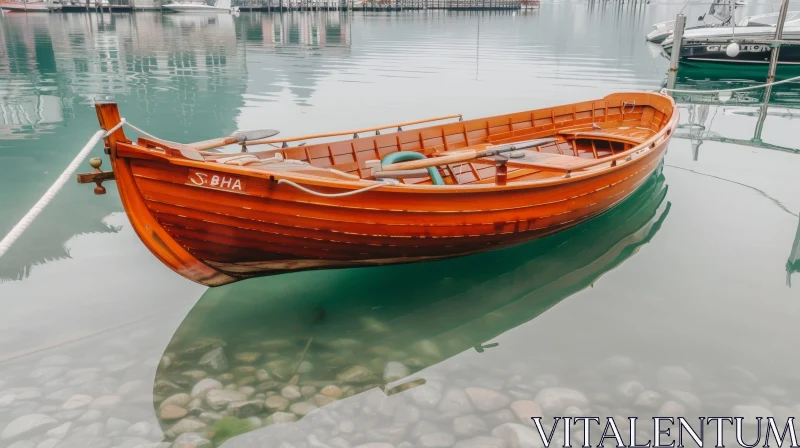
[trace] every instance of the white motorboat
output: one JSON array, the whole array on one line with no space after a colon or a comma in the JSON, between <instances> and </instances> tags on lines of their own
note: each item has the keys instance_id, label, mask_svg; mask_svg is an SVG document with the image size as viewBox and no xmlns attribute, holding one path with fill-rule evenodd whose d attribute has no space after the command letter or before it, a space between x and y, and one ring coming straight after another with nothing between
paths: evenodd
<instances>
[{"instance_id":1,"label":"white motorboat","mask_svg":"<svg viewBox=\"0 0 800 448\"><path fill-rule=\"evenodd\" d=\"M59 10L62 8L60 0L38 1L26 1L12 1L0 3L0 9L18 12L47 12Z\"/></svg>"},{"instance_id":2,"label":"white motorboat","mask_svg":"<svg viewBox=\"0 0 800 448\"><path fill-rule=\"evenodd\" d=\"M747 18L734 27L719 27L688 30L684 32L680 55L681 62L697 66L710 63L744 64L753 66L758 65L766 66L769 62L772 48L772 42L775 37L777 18L776 14L764 14ZM778 61L779 65L800 65L800 11L792 11L787 13L782 33L782 40ZM662 44L663 53L667 58L671 55L674 37L670 36ZM738 49L728 54L728 45L734 42L738 43Z\"/></svg>"},{"instance_id":3,"label":"white motorboat","mask_svg":"<svg viewBox=\"0 0 800 448\"><path fill-rule=\"evenodd\" d=\"M734 8L738 6L743 6L745 3L738 0L716 0L711 5L709 11L698 18L700 24L692 27L687 27L686 30L693 29L706 28L722 26L729 26L734 18ZM671 20L654 24L653 29L646 37L647 41L657 43L661 43L666 39L671 36L674 31L675 20Z\"/></svg>"},{"instance_id":4,"label":"white motorboat","mask_svg":"<svg viewBox=\"0 0 800 448\"><path fill-rule=\"evenodd\" d=\"M231 0L217 0L212 6L203 1L178 2L173 2L162 6L163 9L174 12L193 13L203 13L238 12L238 7L231 7Z\"/></svg>"}]
</instances>

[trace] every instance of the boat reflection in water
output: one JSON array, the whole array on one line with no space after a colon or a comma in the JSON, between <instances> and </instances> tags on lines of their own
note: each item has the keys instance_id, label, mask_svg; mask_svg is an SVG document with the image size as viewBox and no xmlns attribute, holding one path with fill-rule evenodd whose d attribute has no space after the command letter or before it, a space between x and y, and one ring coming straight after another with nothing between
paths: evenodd
<instances>
[{"instance_id":1,"label":"boat reflection in water","mask_svg":"<svg viewBox=\"0 0 800 448\"><path fill-rule=\"evenodd\" d=\"M493 338L527 322L592 283L633 255L656 234L670 209L665 181L660 166L644 185L621 204L601 216L563 232L519 246L452 260L383 267L299 273L247 281L208 290L181 324L167 348L155 379L154 404L167 438L193 427L193 434L183 436L188 442L199 433L218 443L236 433L256 431L229 441L224 446L276 446L302 432L302 440L324 426L318 421L322 413L365 400L400 402L408 394L424 396L437 381L430 367L450 358L464 360L465 351L491 352ZM183 392L202 397L201 373L206 371L205 384L214 387L214 377L230 390L213 392L188 404L172 397ZM392 439L412 436L372 424L371 430ZM171 415L166 406L176 400L192 414L180 420L183 412ZM293 424L276 424L295 420L318 407L322 408ZM286 385L296 385L300 391L285 390ZM454 417L438 412L437 419ZM393 393L424 384L405 393ZM279 395L292 397L293 405ZM348 442L358 445L359 436ZM340 393L342 399L331 403Z\"/></svg>"}]
</instances>

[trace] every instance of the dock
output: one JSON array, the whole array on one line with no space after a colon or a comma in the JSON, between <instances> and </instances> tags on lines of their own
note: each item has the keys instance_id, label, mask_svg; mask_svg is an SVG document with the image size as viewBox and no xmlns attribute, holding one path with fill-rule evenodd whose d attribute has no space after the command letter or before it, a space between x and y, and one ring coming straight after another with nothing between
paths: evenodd
<instances>
[{"instance_id":1,"label":"dock","mask_svg":"<svg viewBox=\"0 0 800 448\"><path fill-rule=\"evenodd\" d=\"M311 11L382 11L431 10L473 11L482 10L521 10L537 8L540 0L265 0L233 0L232 5L240 8L241 12L257 11L270 12ZM101 5L91 1L87 4L65 4L60 11L65 13L86 12L109 12L116 13L138 11L161 11L161 2L157 0L123 0Z\"/></svg>"}]
</instances>

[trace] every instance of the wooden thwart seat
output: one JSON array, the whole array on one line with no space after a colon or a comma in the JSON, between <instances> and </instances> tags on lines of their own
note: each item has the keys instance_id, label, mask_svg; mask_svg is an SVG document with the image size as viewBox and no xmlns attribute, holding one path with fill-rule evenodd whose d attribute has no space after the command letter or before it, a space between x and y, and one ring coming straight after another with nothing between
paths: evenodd
<instances>
[{"instance_id":1,"label":"wooden thwart seat","mask_svg":"<svg viewBox=\"0 0 800 448\"><path fill-rule=\"evenodd\" d=\"M610 141L615 142L632 144L636 145L647 139L638 137L621 135L613 133L598 131L566 131L557 133L568 140L577 139L589 139Z\"/></svg>"}]
</instances>

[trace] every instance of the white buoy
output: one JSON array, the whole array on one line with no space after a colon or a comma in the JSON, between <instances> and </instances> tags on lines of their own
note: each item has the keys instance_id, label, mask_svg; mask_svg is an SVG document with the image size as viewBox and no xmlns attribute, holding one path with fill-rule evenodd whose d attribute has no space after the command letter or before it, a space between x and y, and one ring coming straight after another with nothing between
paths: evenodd
<instances>
[{"instance_id":1,"label":"white buoy","mask_svg":"<svg viewBox=\"0 0 800 448\"><path fill-rule=\"evenodd\" d=\"M720 91L718 94L718 98L720 102L724 103L728 101L732 98L732 92L728 90L723 90L725 91Z\"/></svg>"},{"instance_id":2,"label":"white buoy","mask_svg":"<svg viewBox=\"0 0 800 448\"><path fill-rule=\"evenodd\" d=\"M738 43L734 42L732 42L727 46L726 51L727 56L732 57L732 58L738 56L738 55L740 51L740 47Z\"/></svg>"}]
</instances>

